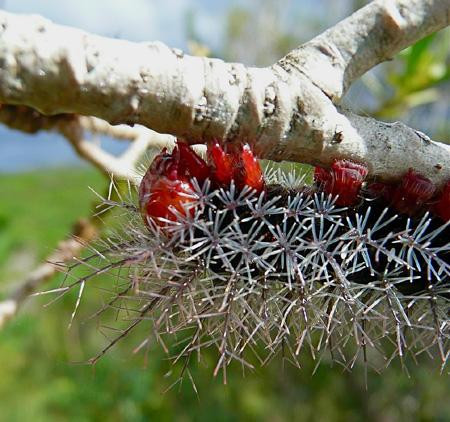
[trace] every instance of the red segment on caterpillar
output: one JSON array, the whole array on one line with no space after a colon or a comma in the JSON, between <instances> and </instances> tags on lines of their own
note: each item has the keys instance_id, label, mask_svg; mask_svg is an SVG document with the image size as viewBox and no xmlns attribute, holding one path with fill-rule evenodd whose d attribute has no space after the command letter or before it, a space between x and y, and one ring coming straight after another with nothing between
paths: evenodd
<instances>
[{"instance_id":1,"label":"red segment on caterpillar","mask_svg":"<svg viewBox=\"0 0 450 422\"><path fill-rule=\"evenodd\" d=\"M229 186L234 175L233 166L233 157L226 153L218 141L214 141L213 143L208 144L207 151L207 155L210 162L210 166L212 167L211 174L213 181L220 186Z\"/></svg>"},{"instance_id":2,"label":"red segment on caterpillar","mask_svg":"<svg viewBox=\"0 0 450 422\"><path fill-rule=\"evenodd\" d=\"M322 167L317 166L314 170L314 181L322 187L327 183L328 183L331 178L331 173L329 170Z\"/></svg>"},{"instance_id":3,"label":"red segment on caterpillar","mask_svg":"<svg viewBox=\"0 0 450 422\"><path fill-rule=\"evenodd\" d=\"M363 164L356 163L348 160L335 160L329 170L318 167L315 168L314 177L315 181L319 184L321 189L330 194L337 196L336 204L342 206L351 206L356 204L361 187L364 180L368 173L367 167Z\"/></svg>"},{"instance_id":4,"label":"red segment on caterpillar","mask_svg":"<svg viewBox=\"0 0 450 422\"><path fill-rule=\"evenodd\" d=\"M193 190L192 186L189 182L175 181L171 181L165 178L162 178L154 183L146 201L141 201L141 212L143 212L144 220L146 222L148 217L161 226L166 224L162 219L177 221L177 216L175 210L185 216L187 212L193 212L193 208L189 209L189 204L193 204L196 199L196 195Z\"/></svg>"},{"instance_id":5,"label":"red segment on caterpillar","mask_svg":"<svg viewBox=\"0 0 450 422\"><path fill-rule=\"evenodd\" d=\"M409 169L407 173L403 177L401 183L392 191L392 203L396 210L405 214L414 215L431 199L434 194L436 189L434 184L427 178L414 171L413 169Z\"/></svg>"},{"instance_id":6,"label":"red segment on caterpillar","mask_svg":"<svg viewBox=\"0 0 450 422\"><path fill-rule=\"evenodd\" d=\"M244 144L240 153L240 162L243 165L240 167L241 171L237 178L237 182L238 188L242 188L246 185L252 188L258 192L262 192L265 186L263 174L259 163L248 144Z\"/></svg>"},{"instance_id":7,"label":"red segment on caterpillar","mask_svg":"<svg viewBox=\"0 0 450 422\"><path fill-rule=\"evenodd\" d=\"M179 166L180 171L183 176L190 179L195 177L201 185L210 175L211 171L206 162L198 155L195 152L188 144L178 140L176 146L174 150L174 154L177 154Z\"/></svg>"},{"instance_id":8,"label":"red segment on caterpillar","mask_svg":"<svg viewBox=\"0 0 450 422\"><path fill-rule=\"evenodd\" d=\"M185 147L179 148L179 143L170 155L165 148L160 154L156 156L150 167L142 179L139 189L139 204L141 213L145 223L149 224L149 219L162 226L166 224L162 219L174 221L177 219L175 210L180 213L186 215L189 205L195 202L196 196L194 189L191 183L191 178L197 176L202 177L202 169L193 171L189 166L195 158L190 155L188 160L181 164L182 159L188 154L179 152Z\"/></svg>"},{"instance_id":9,"label":"red segment on caterpillar","mask_svg":"<svg viewBox=\"0 0 450 422\"><path fill-rule=\"evenodd\" d=\"M237 188L241 190L247 185L258 192L262 192L265 186L264 182L263 173L258 161L252 152L251 148L248 144L244 144L238 148L235 147L232 151L225 151L217 140L215 142L208 145L207 154L212 167L211 177L214 183L220 187L229 187L233 179Z\"/></svg>"},{"instance_id":10,"label":"red segment on caterpillar","mask_svg":"<svg viewBox=\"0 0 450 422\"><path fill-rule=\"evenodd\" d=\"M442 220L446 221L450 221L450 179L444 187L438 198L438 200L434 207L434 211Z\"/></svg>"},{"instance_id":11,"label":"red segment on caterpillar","mask_svg":"<svg viewBox=\"0 0 450 422\"><path fill-rule=\"evenodd\" d=\"M226 153L218 141L208 145L207 153L210 165L194 152L188 144L178 140L171 154L165 149L157 155L142 180L139 190L139 201L141 213L147 225L150 219L160 226L166 226L165 220L176 221L178 212L184 216L188 212L194 212L194 207L197 197L192 181L195 177L201 185L207 178L211 178L214 187L220 187L229 188L233 179L237 189L242 190L246 185L261 193L264 189L263 173L257 160L248 144L235 148L232 152Z\"/></svg>"}]
</instances>

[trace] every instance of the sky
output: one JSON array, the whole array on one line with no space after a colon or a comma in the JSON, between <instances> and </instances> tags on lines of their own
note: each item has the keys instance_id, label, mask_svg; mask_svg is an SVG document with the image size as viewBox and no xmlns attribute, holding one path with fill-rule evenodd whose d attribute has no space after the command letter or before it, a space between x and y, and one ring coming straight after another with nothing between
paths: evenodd
<instances>
[{"instance_id":1,"label":"sky","mask_svg":"<svg viewBox=\"0 0 450 422\"><path fill-rule=\"evenodd\" d=\"M0 3L0 7L9 12L42 15L56 23L80 28L101 35L126 39L134 41L160 40L173 47L187 50L186 29L186 15L195 10L196 25L201 36L218 44L221 35L215 28L214 17L223 12L227 5L222 1L166 0L162 1L142 0L70 0L66 1L56 0L7 0ZM43 132L36 135L28 135L0 126L0 172L20 171L49 166L58 166L68 164L80 164L81 162L70 146L62 137L55 134ZM108 150L116 153L122 151L124 143L102 138L102 145ZM203 3L209 3L208 7L198 7Z\"/></svg>"},{"instance_id":2,"label":"sky","mask_svg":"<svg viewBox=\"0 0 450 422\"><path fill-rule=\"evenodd\" d=\"M6 0L3 5L6 10L17 13L35 13L45 16L57 23L78 27L102 35L127 39L131 41L138 41L159 40L165 42L174 47L181 48L186 47L185 32L185 24L187 13L195 11L199 31L213 41L218 42L220 34L215 34L217 16L224 12L228 2L223 1L163 0L70 0L66 1L56 0Z\"/></svg>"},{"instance_id":3,"label":"sky","mask_svg":"<svg viewBox=\"0 0 450 422\"><path fill-rule=\"evenodd\" d=\"M257 13L259 0L64 0L0 0L0 7L12 13L38 14L46 17L56 23L76 27L104 36L121 38L133 41L161 41L172 47L187 50L188 17L193 19L196 35L213 51L220 51L225 29L227 11L233 6L245 7ZM0 125L0 171L19 171L48 165L79 164L79 160L63 139L55 134L43 133L33 136L14 132ZM284 7L285 16L293 26L297 25L300 30L308 24L307 17L323 19L326 25L328 20L322 15L326 13L331 24L348 13L349 0L277 0L277 6ZM123 144L105 140L107 149L116 152L123 148ZM297 16L302 16L301 22L296 23Z\"/></svg>"}]
</instances>

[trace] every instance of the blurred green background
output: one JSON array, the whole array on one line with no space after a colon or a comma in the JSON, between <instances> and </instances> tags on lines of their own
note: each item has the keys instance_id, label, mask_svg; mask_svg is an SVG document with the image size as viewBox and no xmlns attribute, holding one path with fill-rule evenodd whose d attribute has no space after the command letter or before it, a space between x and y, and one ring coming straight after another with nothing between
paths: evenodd
<instances>
[{"instance_id":1,"label":"blurred green background","mask_svg":"<svg viewBox=\"0 0 450 422\"><path fill-rule=\"evenodd\" d=\"M384 421L422 420L450 421L450 381L447 373L440 375L438 364L425 359L417 364L406 360L407 372L399 362L393 362L381 376L369 371L366 391L364 367L358 365L350 372L324 362L312 376L315 364L306 354L300 371L277 358L267 367L243 375L239 367L232 368L228 376L228 385L224 386L221 379L212 377L214 356L206 356L207 365L191 365L198 390L198 397L188 380L166 391L176 377L167 374L172 368L159 347L151 347L148 358L132 352L143 335L137 331L104 356L95 367L82 364L105 346L105 332L92 321L86 323L87 317L101 306L101 294L92 290L83 299L79 314L71 328L67 328L78 292L72 292L49 306L45 306L53 297L48 296L30 299L18 316L0 332L0 421L85 421L97 420L130 421L153 420L215 420L219 421L246 420L282 421L286 420L351 421L367 420ZM96 199L87 186L101 193L109 183L93 169L79 165L63 166L57 161L37 168L31 159L17 166L21 171L14 171L14 161L9 160L8 172L0 173L0 298L4 297L40 262L46 257L80 217L88 217ZM210 42L201 11L209 6L206 1L168 2L171 6L189 3L189 8L182 9L181 26L187 49L231 60L260 65L268 64L366 2L362 1L328 1L305 2L305 10L288 1L249 1L243 2L219 2L223 7L215 18L221 37ZM358 111L387 120L400 119L440 140L450 141L448 100L450 79L449 62L450 34L448 30L423 40L404 51L392 62L379 66L355 84L348 97L351 106ZM0 141L0 170L7 146L22 134L7 132ZM21 142L24 156L37 138L31 136ZM58 287L57 276L47 287Z\"/></svg>"}]
</instances>

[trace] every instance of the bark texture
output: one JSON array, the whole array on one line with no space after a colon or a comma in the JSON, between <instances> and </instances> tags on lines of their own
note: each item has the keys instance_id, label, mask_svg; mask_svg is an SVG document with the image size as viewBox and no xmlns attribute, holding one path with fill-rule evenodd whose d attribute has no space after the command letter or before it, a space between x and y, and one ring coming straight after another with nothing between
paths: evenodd
<instances>
[{"instance_id":1,"label":"bark texture","mask_svg":"<svg viewBox=\"0 0 450 422\"><path fill-rule=\"evenodd\" d=\"M159 132L182 137L192 143L203 143L215 138L250 142L262 158L303 162L327 167L337 158L348 158L368 164L372 176L385 181L398 179L411 167L439 184L450 178L450 147L432 141L424 135L400 123L388 124L357 115L339 107L339 100L354 80L378 63L391 57L400 50L432 32L445 27L449 24L450 2L443 0L376 0L267 68L254 68L215 59L192 57L159 43L135 43L105 38L55 24L38 16L23 16L0 12L0 103L26 105L48 115L70 113L99 117L113 124L141 124Z\"/></svg>"}]
</instances>

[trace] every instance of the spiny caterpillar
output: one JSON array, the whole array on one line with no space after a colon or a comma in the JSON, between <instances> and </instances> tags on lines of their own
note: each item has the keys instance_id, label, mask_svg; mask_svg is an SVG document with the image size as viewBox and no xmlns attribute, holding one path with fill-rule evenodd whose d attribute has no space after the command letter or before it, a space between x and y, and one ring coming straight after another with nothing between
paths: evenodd
<instances>
[{"instance_id":1,"label":"spiny caterpillar","mask_svg":"<svg viewBox=\"0 0 450 422\"><path fill-rule=\"evenodd\" d=\"M349 368L359 359L374 367L385 366L396 356L438 355L444 369L449 355L450 248L449 243L450 182L438 192L427 178L410 170L398 185L367 183L367 166L347 160L335 160L330 169L316 168L312 187L281 172L268 172L264 175L249 145L228 146L216 141L208 145L206 162L187 145L179 140L172 152L164 150L153 160L139 187L139 207L125 204L128 222L116 239L107 239L105 251L96 251L93 255L107 264L94 268L94 274L120 268L120 280L111 300L104 308L132 310L135 316L127 328L96 357L93 362L140 323L149 323L151 333L142 346L154 338L169 352L165 339L177 338L175 360L184 359L188 362L192 354L211 347L219 352L214 374L222 370L226 382L226 368L234 361L253 369L255 358L262 365L278 354L289 355L291 362L300 366L303 353L310 353L319 363L325 355Z\"/></svg>"}]
</instances>

